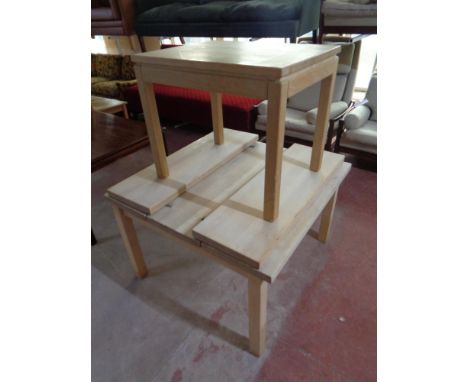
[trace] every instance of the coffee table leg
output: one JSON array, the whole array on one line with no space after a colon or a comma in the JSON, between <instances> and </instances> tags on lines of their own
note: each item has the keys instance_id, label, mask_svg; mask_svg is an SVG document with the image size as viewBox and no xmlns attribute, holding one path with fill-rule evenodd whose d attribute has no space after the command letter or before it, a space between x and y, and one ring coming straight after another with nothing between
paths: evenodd
<instances>
[{"instance_id":1,"label":"coffee table leg","mask_svg":"<svg viewBox=\"0 0 468 382\"><path fill-rule=\"evenodd\" d=\"M337 197L338 189L331 198L327 204L322 212L319 231L318 234L317 239L322 242L326 242L329 234L335 206Z\"/></svg>"},{"instance_id":2,"label":"coffee table leg","mask_svg":"<svg viewBox=\"0 0 468 382\"><path fill-rule=\"evenodd\" d=\"M278 217L280 193L282 162L285 127L285 117L287 98L287 87L284 83L277 81L269 84L268 91L267 127L266 136L266 152L265 175L264 202L263 219L272 222Z\"/></svg>"},{"instance_id":3,"label":"coffee table leg","mask_svg":"<svg viewBox=\"0 0 468 382\"><path fill-rule=\"evenodd\" d=\"M127 107L125 103L123 106L123 112L125 119L129 119L129 117Z\"/></svg>"},{"instance_id":4,"label":"coffee table leg","mask_svg":"<svg viewBox=\"0 0 468 382\"><path fill-rule=\"evenodd\" d=\"M332 74L321 81L321 87L320 94L316 127L313 140L313 147L310 166L311 170L316 172L320 171L323 155L324 148L327 136L329 120L330 105L334 87L336 75L335 70Z\"/></svg>"},{"instance_id":5,"label":"coffee table leg","mask_svg":"<svg viewBox=\"0 0 468 382\"><path fill-rule=\"evenodd\" d=\"M267 289L268 287L267 282L252 276L248 276L248 283L249 325L249 346L250 352L257 356L261 355L265 347L266 323L267 297Z\"/></svg>"},{"instance_id":6,"label":"coffee table leg","mask_svg":"<svg viewBox=\"0 0 468 382\"><path fill-rule=\"evenodd\" d=\"M212 121L213 128L214 134L214 138L215 144L219 145L224 143L223 126L223 121L222 98L222 94L217 92L210 92L211 105Z\"/></svg>"},{"instance_id":7,"label":"coffee table leg","mask_svg":"<svg viewBox=\"0 0 468 382\"><path fill-rule=\"evenodd\" d=\"M132 219L125 215L122 210L118 207L114 205L113 208L114 214L119 227L120 232L131 263L138 277L143 278L148 274L146 265L138 240L137 236Z\"/></svg>"}]
</instances>

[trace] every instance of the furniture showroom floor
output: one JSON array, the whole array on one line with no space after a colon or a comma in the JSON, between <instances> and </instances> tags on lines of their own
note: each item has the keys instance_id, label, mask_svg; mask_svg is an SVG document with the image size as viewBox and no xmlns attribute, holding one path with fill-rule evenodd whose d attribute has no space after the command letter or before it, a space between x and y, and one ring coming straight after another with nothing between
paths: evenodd
<instances>
[{"instance_id":1,"label":"furniture showroom floor","mask_svg":"<svg viewBox=\"0 0 468 382\"><path fill-rule=\"evenodd\" d=\"M150 164L152 160L150 149L146 147L92 174L92 223L98 242L92 249L92 378L94 382L107 381L171 382L190 381L303 381L325 382L336 381L376 381L376 208L377 173L353 168L340 189L329 241L324 245L307 235L276 281L270 288L268 298L267 340L265 352L260 359L248 353L247 288L244 278L219 265L141 227L136 225L142 248L149 267L149 276L141 281L134 276L109 203L103 196L107 188ZM199 136L194 132L168 140L169 152L174 151Z\"/></svg>"}]
</instances>

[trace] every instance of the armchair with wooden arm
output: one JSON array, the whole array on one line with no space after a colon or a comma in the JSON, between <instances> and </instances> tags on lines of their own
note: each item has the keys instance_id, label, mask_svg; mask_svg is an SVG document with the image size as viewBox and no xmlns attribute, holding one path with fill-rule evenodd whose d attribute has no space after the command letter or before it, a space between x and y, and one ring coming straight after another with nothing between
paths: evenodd
<instances>
[{"instance_id":1,"label":"armchair with wooden arm","mask_svg":"<svg viewBox=\"0 0 468 382\"><path fill-rule=\"evenodd\" d=\"M358 104L340 120L335 147L335 152L344 152L359 156L365 157L369 159L376 159L377 155L377 75L373 75L370 81L365 100Z\"/></svg>"},{"instance_id":2,"label":"armchair with wooden arm","mask_svg":"<svg viewBox=\"0 0 468 382\"><path fill-rule=\"evenodd\" d=\"M340 52L334 91L332 97L332 101L330 106L328 134L325 149L332 150L337 130L337 123L350 108L352 105L352 96L356 78L356 73L359 60L361 41L350 42L340 40L338 41L329 41L329 43L337 43L341 45L341 52ZM285 118L285 142L292 143L310 144L314 138L320 93L320 82L288 99ZM261 134L266 131L267 121L267 101L264 101L257 106L258 115L255 126L255 129Z\"/></svg>"}]
</instances>

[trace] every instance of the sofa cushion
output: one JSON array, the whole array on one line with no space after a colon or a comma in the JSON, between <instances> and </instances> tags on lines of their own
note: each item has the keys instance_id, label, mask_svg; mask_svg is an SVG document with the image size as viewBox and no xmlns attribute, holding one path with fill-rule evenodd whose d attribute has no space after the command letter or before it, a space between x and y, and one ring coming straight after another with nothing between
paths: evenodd
<instances>
[{"instance_id":1,"label":"sofa cushion","mask_svg":"<svg viewBox=\"0 0 468 382\"><path fill-rule=\"evenodd\" d=\"M91 77L91 85L92 85L99 82L104 82L109 81L109 79L105 77L101 77L95 76L96 77Z\"/></svg>"},{"instance_id":2,"label":"sofa cushion","mask_svg":"<svg viewBox=\"0 0 468 382\"><path fill-rule=\"evenodd\" d=\"M116 86L118 87L119 91L119 98L121 99L125 99L125 93L127 89L138 84L136 79L130 79L132 80L128 80L116 81Z\"/></svg>"},{"instance_id":3,"label":"sofa cushion","mask_svg":"<svg viewBox=\"0 0 468 382\"><path fill-rule=\"evenodd\" d=\"M96 57L96 72L97 76L102 77L106 77L110 79L119 79L121 75L122 57L123 56L117 55L98 54Z\"/></svg>"},{"instance_id":4,"label":"sofa cushion","mask_svg":"<svg viewBox=\"0 0 468 382\"><path fill-rule=\"evenodd\" d=\"M223 15L223 19L227 21L243 22L254 21L267 21L290 20L294 20L300 18L301 6L300 1L284 0L278 0L274 2L267 0L253 0L251 1L235 2L236 4L229 9L226 9Z\"/></svg>"},{"instance_id":5,"label":"sofa cushion","mask_svg":"<svg viewBox=\"0 0 468 382\"><path fill-rule=\"evenodd\" d=\"M208 3L204 4L200 4L188 5L182 9L179 9L177 15L178 21L183 22L223 22L223 17L225 12L229 13L232 7L238 3L236 1L228 0L222 1L215 1Z\"/></svg>"},{"instance_id":6,"label":"sofa cushion","mask_svg":"<svg viewBox=\"0 0 468 382\"><path fill-rule=\"evenodd\" d=\"M96 55L92 54L91 55L91 76L97 76L96 61Z\"/></svg>"},{"instance_id":7,"label":"sofa cushion","mask_svg":"<svg viewBox=\"0 0 468 382\"><path fill-rule=\"evenodd\" d=\"M306 112L318 106L320 95L320 82L309 87L298 93L292 97L288 101L288 108L292 108ZM346 85L347 77L346 75L337 75L336 77L334 91L332 98L332 102L337 102L341 100L343 96Z\"/></svg>"},{"instance_id":8,"label":"sofa cushion","mask_svg":"<svg viewBox=\"0 0 468 382\"><path fill-rule=\"evenodd\" d=\"M91 88L92 94L101 96L109 98L120 98L120 90L117 84L118 84L119 80L111 80L109 81L98 82L93 84L92 84Z\"/></svg>"},{"instance_id":9,"label":"sofa cushion","mask_svg":"<svg viewBox=\"0 0 468 382\"><path fill-rule=\"evenodd\" d=\"M308 123L306 119L306 113L302 111L293 109L286 109L285 129L288 130L298 131L299 132L312 134L315 130L315 126ZM266 131L267 117L266 115L258 115L257 119L256 128L263 131Z\"/></svg>"},{"instance_id":10,"label":"sofa cushion","mask_svg":"<svg viewBox=\"0 0 468 382\"><path fill-rule=\"evenodd\" d=\"M345 126L348 129L356 129L362 127L366 121L368 121L371 111L368 107L364 105L360 105L354 109L348 114L346 116L344 120Z\"/></svg>"},{"instance_id":11,"label":"sofa cushion","mask_svg":"<svg viewBox=\"0 0 468 382\"><path fill-rule=\"evenodd\" d=\"M362 127L352 130L348 131L342 135L340 143L341 146L349 148L372 153L377 154L377 123L373 121L367 121Z\"/></svg>"},{"instance_id":12,"label":"sofa cushion","mask_svg":"<svg viewBox=\"0 0 468 382\"><path fill-rule=\"evenodd\" d=\"M275 1L267 0L245 0L241 1L237 0L192 0L194 1L174 2L166 4L162 4L158 1L158 6L152 7L137 15L137 23L175 23L179 22L188 23L211 22L240 22L263 21L272 21L295 20L299 19L301 8L301 2L297 0L279 0Z\"/></svg>"},{"instance_id":13,"label":"sofa cushion","mask_svg":"<svg viewBox=\"0 0 468 382\"><path fill-rule=\"evenodd\" d=\"M288 105L287 103L288 108L292 108L306 112L317 106L319 101L320 89L320 82L307 88L293 96L288 99Z\"/></svg>"},{"instance_id":14,"label":"sofa cushion","mask_svg":"<svg viewBox=\"0 0 468 382\"><path fill-rule=\"evenodd\" d=\"M188 6L197 5L197 2L193 1L194 2L186 3L176 2L151 8L142 13L138 15L136 19L138 23L155 23L159 22L162 23L179 22L179 11L187 7Z\"/></svg>"},{"instance_id":15,"label":"sofa cushion","mask_svg":"<svg viewBox=\"0 0 468 382\"><path fill-rule=\"evenodd\" d=\"M342 101L337 101L339 102L332 102L330 106L330 111L328 120L336 117L340 114L344 112L347 108L348 107L347 103ZM318 112L318 107L316 107L306 113L306 119L308 123L315 125L316 123L317 116Z\"/></svg>"},{"instance_id":16,"label":"sofa cushion","mask_svg":"<svg viewBox=\"0 0 468 382\"><path fill-rule=\"evenodd\" d=\"M134 65L131 59L131 56L127 55L122 57L121 77L119 77L123 80L134 80L135 78Z\"/></svg>"}]
</instances>

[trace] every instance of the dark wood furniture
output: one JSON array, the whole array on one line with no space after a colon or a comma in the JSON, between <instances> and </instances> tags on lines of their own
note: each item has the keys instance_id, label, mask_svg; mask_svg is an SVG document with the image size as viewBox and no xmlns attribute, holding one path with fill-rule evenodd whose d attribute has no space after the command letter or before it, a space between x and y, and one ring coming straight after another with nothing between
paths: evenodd
<instances>
[{"instance_id":1,"label":"dark wood furniture","mask_svg":"<svg viewBox=\"0 0 468 382\"><path fill-rule=\"evenodd\" d=\"M91 135L91 171L93 172L98 170L116 160L134 152L148 145L149 143L145 124L143 122L122 118L116 115L99 112L92 112ZM91 234L91 244L95 245L97 241L92 229Z\"/></svg>"},{"instance_id":2,"label":"dark wood furniture","mask_svg":"<svg viewBox=\"0 0 468 382\"><path fill-rule=\"evenodd\" d=\"M135 34L133 27L134 11L134 0L91 0L91 35L122 36L131 36Z\"/></svg>"},{"instance_id":3,"label":"dark wood furniture","mask_svg":"<svg viewBox=\"0 0 468 382\"><path fill-rule=\"evenodd\" d=\"M120 158L136 151L149 144L146 128L144 122L127 119L111 114L96 112L93 125L92 123L91 146L92 157L91 160L91 171L93 172Z\"/></svg>"},{"instance_id":4,"label":"dark wood furniture","mask_svg":"<svg viewBox=\"0 0 468 382\"><path fill-rule=\"evenodd\" d=\"M350 20L349 24L343 23L344 20L346 20L346 16L341 15L337 16L342 19L342 21L335 25L331 25L326 22L324 13L322 9L325 0L321 0L321 6L319 26L318 42L322 43L323 39L326 34L357 34L368 35L377 34L377 15L372 16L375 20L375 24L369 25L362 25L354 24L356 19L360 17L359 15L354 16L350 14L349 16ZM363 6L362 4L357 4L356 2L355 6L359 8ZM314 33L314 43L317 39L317 37ZM367 4L365 5L373 6L373 4ZM363 17L363 19L367 19L370 17Z\"/></svg>"}]
</instances>

